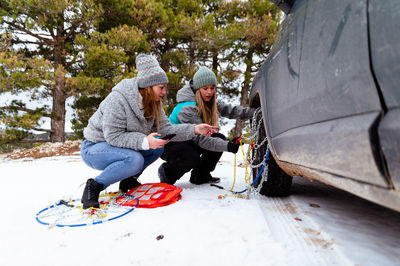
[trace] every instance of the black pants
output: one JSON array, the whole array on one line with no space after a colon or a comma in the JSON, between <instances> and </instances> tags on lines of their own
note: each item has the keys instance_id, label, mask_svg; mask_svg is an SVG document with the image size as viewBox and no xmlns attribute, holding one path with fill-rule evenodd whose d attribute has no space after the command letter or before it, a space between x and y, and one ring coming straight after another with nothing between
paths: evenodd
<instances>
[{"instance_id":1,"label":"black pants","mask_svg":"<svg viewBox=\"0 0 400 266\"><path fill-rule=\"evenodd\" d=\"M180 142L170 142L166 144L161 158L166 161L163 165L165 173L170 181L174 183L186 173L193 169L192 176L195 172L199 176L204 176L206 179L215 168L223 152L215 152L204 149L198 146L193 141ZM210 137L217 137L225 140L226 138L222 133L215 133Z\"/></svg>"}]
</instances>

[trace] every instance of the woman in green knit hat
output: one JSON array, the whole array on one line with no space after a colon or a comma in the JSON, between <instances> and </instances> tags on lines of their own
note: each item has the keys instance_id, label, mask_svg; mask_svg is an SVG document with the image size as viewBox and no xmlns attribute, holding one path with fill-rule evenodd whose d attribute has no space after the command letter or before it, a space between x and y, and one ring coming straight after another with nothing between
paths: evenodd
<instances>
[{"instance_id":1,"label":"woman in green knit hat","mask_svg":"<svg viewBox=\"0 0 400 266\"><path fill-rule=\"evenodd\" d=\"M161 157L166 162L161 165L158 170L160 181L164 183L173 184L187 172L192 170L190 180L192 184L217 183L221 180L211 176L211 172L215 169L216 165L224 151L228 151L234 153L238 152L239 143L236 143L236 138L229 142L222 133L215 133L210 136L196 136L190 140L181 142L171 142L167 144ZM252 117L255 109L243 107L239 105L233 106L217 100L216 90L217 80L214 72L206 67L200 67L191 80L181 89L177 92L177 105L174 109L169 118L172 124L180 124L184 123L197 124L205 123L214 126L218 126L219 115L232 119L247 119Z\"/></svg>"}]
</instances>

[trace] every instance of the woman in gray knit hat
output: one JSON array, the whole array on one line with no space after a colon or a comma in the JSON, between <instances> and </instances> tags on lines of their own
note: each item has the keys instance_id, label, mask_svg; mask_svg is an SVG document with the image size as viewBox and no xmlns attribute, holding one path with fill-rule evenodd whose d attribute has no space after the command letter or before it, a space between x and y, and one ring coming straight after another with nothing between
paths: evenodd
<instances>
[{"instance_id":1,"label":"woman in gray knit hat","mask_svg":"<svg viewBox=\"0 0 400 266\"><path fill-rule=\"evenodd\" d=\"M121 181L119 185L121 191L125 192L139 185L137 178L145 168L157 159L163 151L163 146L170 140L158 138L171 134L176 134L172 141L184 141L192 138L197 134L208 136L217 131L217 127L204 124L197 125L189 124L171 125L161 106L161 99L166 93L167 76L153 56L141 54L136 57L137 77L130 79L124 79L115 86L112 91L101 103L98 109L89 120L88 126L84 130L84 140L81 145L81 155L84 162L89 166L102 172L93 179L88 179L82 197L83 208L99 207L98 197L101 191L111 184Z\"/></svg>"},{"instance_id":2,"label":"woman in gray knit hat","mask_svg":"<svg viewBox=\"0 0 400 266\"><path fill-rule=\"evenodd\" d=\"M220 179L211 176L211 172L215 169L216 165L224 151L236 153L240 144L236 142L236 138L229 142L223 134L215 133L210 136L196 136L189 141L169 143L166 145L161 158L167 161L160 166L158 171L161 182L173 184L183 175L191 170L190 182L195 184L212 183L218 183ZM206 123L213 126L218 126L218 121L219 115L232 119L247 119L252 117L255 109L239 106L232 106L216 99L216 90L217 80L214 72L206 67L200 67L193 77L177 94L177 105L170 116L170 120L172 124L190 123L195 124Z\"/></svg>"}]
</instances>

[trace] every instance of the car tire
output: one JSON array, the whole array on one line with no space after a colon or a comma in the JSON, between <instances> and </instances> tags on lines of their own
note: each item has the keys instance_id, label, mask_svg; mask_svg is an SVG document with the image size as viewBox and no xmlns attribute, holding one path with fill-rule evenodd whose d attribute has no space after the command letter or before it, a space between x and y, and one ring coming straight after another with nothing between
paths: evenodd
<instances>
[{"instance_id":1,"label":"car tire","mask_svg":"<svg viewBox=\"0 0 400 266\"><path fill-rule=\"evenodd\" d=\"M289 196L293 177L287 174L279 167L271 153L270 153L268 157L266 165L268 166L268 176L267 180L262 183L260 188L259 193L266 196L273 196L280 197ZM255 158L254 158L253 164L258 164L265 159L264 156L267 151L267 140L258 150ZM257 141L259 145L265 138L266 136L264 125L264 122L262 122L259 129L259 137ZM257 177L260 170L261 170L262 166L257 168L253 168L253 180ZM257 189L260 184L262 178L261 175L254 185ZM257 117L257 121L261 121L262 117L261 111ZM265 166L264 170L267 168Z\"/></svg>"}]
</instances>

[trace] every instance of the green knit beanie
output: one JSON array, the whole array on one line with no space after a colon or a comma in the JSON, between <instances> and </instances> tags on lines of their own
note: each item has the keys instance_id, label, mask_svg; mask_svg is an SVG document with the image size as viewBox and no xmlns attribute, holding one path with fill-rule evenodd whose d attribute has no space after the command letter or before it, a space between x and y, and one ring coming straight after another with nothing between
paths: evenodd
<instances>
[{"instance_id":1,"label":"green knit beanie","mask_svg":"<svg viewBox=\"0 0 400 266\"><path fill-rule=\"evenodd\" d=\"M206 67L203 66L199 68L199 69L195 74L193 78L193 86L195 90L197 90L202 87L208 85L217 85L217 81L216 76L213 71L209 69Z\"/></svg>"}]
</instances>

